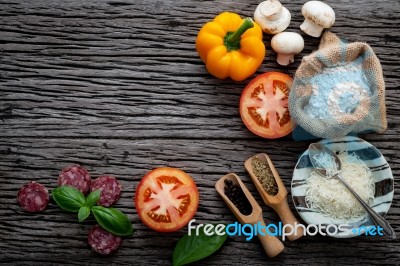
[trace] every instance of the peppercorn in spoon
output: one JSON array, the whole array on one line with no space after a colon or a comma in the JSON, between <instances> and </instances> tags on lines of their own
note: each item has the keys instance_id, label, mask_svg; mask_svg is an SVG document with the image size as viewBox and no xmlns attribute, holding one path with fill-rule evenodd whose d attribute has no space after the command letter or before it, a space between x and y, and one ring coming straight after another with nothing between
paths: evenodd
<instances>
[{"instance_id":1,"label":"peppercorn in spoon","mask_svg":"<svg viewBox=\"0 0 400 266\"><path fill-rule=\"evenodd\" d=\"M240 223L245 224L251 224L252 226L256 224L261 228L265 228L265 224L262 215L262 210L258 203L255 200L246 187L237 175L233 173L231 173L224 176L218 180L215 186L216 189ZM270 235L266 231L261 234L258 229L257 237L258 236L266 253L270 257L275 257L284 250L284 246L278 238Z\"/></svg>"},{"instance_id":2,"label":"peppercorn in spoon","mask_svg":"<svg viewBox=\"0 0 400 266\"><path fill-rule=\"evenodd\" d=\"M252 157L245 161L245 167L254 183L265 204L273 208L278 214L283 223L292 225L292 233L288 233L288 227L285 231L288 235L288 239L292 241L297 239L304 235L304 228L301 226L297 226L297 230L294 230L296 224L300 224L291 211L288 204L287 197L287 191L281 179L268 155L264 153L262 153Z\"/></svg>"}]
</instances>

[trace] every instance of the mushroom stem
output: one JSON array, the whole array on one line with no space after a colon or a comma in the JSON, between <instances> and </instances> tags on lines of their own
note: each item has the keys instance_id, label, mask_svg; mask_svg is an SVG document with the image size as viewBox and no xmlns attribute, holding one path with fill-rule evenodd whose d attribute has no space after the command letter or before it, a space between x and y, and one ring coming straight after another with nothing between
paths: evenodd
<instances>
[{"instance_id":1,"label":"mushroom stem","mask_svg":"<svg viewBox=\"0 0 400 266\"><path fill-rule=\"evenodd\" d=\"M267 0L260 3L257 7L254 13L254 19L257 24L261 27L263 31L269 34L275 34L279 33L283 31L287 28L289 24L291 19L291 15L288 9L282 6L282 4L277 0Z\"/></svg>"},{"instance_id":2,"label":"mushroom stem","mask_svg":"<svg viewBox=\"0 0 400 266\"><path fill-rule=\"evenodd\" d=\"M268 20L273 21L275 21L281 18L283 14L284 9L282 8L279 12L268 17L267 16Z\"/></svg>"},{"instance_id":3,"label":"mushroom stem","mask_svg":"<svg viewBox=\"0 0 400 266\"><path fill-rule=\"evenodd\" d=\"M302 30L307 34L313 37L320 37L324 27L321 26L306 18L302 24L300 26L301 30Z\"/></svg>"},{"instance_id":4,"label":"mushroom stem","mask_svg":"<svg viewBox=\"0 0 400 266\"><path fill-rule=\"evenodd\" d=\"M276 6L281 4L277 1L273 0L269 2L267 1L265 1L260 4L259 12L267 19L270 21L274 21L280 19L283 13L283 8L281 5L281 8L275 13L269 14L271 13L271 9L276 8L275 6L273 7L269 6L272 5L276 5Z\"/></svg>"},{"instance_id":5,"label":"mushroom stem","mask_svg":"<svg viewBox=\"0 0 400 266\"><path fill-rule=\"evenodd\" d=\"M294 62L294 54L284 54L278 53L277 60L278 64L281 65L285 66L289 65L289 64Z\"/></svg>"}]
</instances>

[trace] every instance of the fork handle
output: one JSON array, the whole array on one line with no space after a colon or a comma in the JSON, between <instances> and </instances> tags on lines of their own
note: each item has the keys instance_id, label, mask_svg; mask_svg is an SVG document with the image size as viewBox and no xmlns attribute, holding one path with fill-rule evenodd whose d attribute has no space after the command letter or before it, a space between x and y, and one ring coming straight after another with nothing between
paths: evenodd
<instances>
[{"instance_id":1,"label":"fork handle","mask_svg":"<svg viewBox=\"0 0 400 266\"><path fill-rule=\"evenodd\" d=\"M396 239L396 235L394 229L390 226L389 222L377 213L359 196L347 183L340 174L336 174L335 177L339 179L353 195L355 197L368 213L375 224L381 226L383 229L383 233L387 236L392 239Z\"/></svg>"}]
</instances>

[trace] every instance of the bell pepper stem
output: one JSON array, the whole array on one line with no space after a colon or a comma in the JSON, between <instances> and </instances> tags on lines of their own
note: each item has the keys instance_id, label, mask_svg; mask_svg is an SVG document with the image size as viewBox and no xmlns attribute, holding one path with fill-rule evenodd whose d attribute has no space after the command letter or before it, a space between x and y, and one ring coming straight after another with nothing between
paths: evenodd
<instances>
[{"instance_id":1,"label":"bell pepper stem","mask_svg":"<svg viewBox=\"0 0 400 266\"><path fill-rule=\"evenodd\" d=\"M251 18L246 18L238 29L234 32L230 34L226 37L226 45L229 47L236 47L240 46L240 39L243 33L247 31L249 29L255 27Z\"/></svg>"}]
</instances>

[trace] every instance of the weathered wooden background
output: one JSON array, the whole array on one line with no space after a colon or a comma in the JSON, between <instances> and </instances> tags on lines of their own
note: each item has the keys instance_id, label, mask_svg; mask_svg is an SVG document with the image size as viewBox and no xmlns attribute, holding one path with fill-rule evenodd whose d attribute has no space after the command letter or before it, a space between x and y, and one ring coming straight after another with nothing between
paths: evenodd
<instances>
[{"instance_id":1,"label":"weathered wooden background","mask_svg":"<svg viewBox=\"0 0 400 266\"><path fill-rule=\"evenodd\" d=\"M248 80L240 83L218 80L207 73L195 50L194 43L196 35L201 26L222 11L233 11L245 16L251 16L259 1L208 1L184 0L112 1L52 0L24 1L0 0L0 264L57 264L96 265L119 264L170 265L174 244L187 230L166 234L153 232L141 223L132 202L135 189L142 176L153 168L166 165L180 168L192 175L199 187L201 202L196 216L197 222L232 222L236 220L213 189L217 179L228 172L236 172L245 182L261 204L260 199L243 166L244 160L255 153L269 152L288 188L297 158L306 148L310 142L295 142L288 137L277 140L264 140L250 133L242 123L238 110L239 97ZM32 214L22 211L16 202L16 191L29 180L35 180L53 189L61 168L73 163L83 164L94 177L104 173L116 175L123 183L123 195L117 206L129 215L135 228L134 236L123 240L122 246L113 256L103 257L92 252L87 243L87 232L95 222L91 220L80 224L73 214L63 212L52 203L44 213ZM400 137L399 133L400 119L399 65L400 55L400 1L332 0L327 2L335 9L337 20L331 31L348 40L369 42L381 60L387 86L388 130L382 135L369 135L364 138L380 149L390 164L396 179L394 200L387 218L400 238ZM241 237L233 237L214 255L202 261L197 265L339 265L362 264L367 265L400 264L400 241L391 241L382 237L361 237L353 239L335 239L318 236L285 243L285 252L273 259L267 258L258 240L247 242ZM265 36L268 54L258 73L277 70L293 75L301 57L316 49L320 40L305 36L306 48L291 67L279 67L269 46L270 36ZM300 32L302 1L281 1L293 13L289 30ZM267 222L278 222L277 215L266 206L263 214Z\"/></svg>"}]
</instances>

